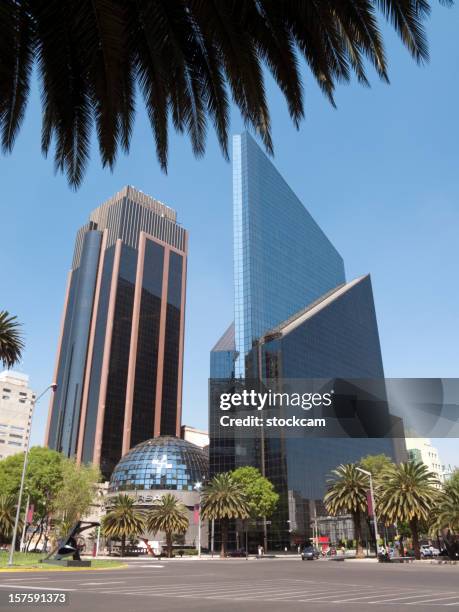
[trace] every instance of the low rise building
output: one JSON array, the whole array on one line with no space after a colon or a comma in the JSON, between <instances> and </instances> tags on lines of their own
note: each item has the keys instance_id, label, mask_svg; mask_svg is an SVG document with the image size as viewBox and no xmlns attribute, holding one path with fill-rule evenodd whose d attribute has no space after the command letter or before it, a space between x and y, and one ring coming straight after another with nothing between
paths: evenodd
<instances>
[{"instance_id":1,"label":"low rise building","mask_svg":"<svg viewBox=\"0 0 459 612\"><path fill-rule=\"evenodd\" d=\"M0 460L25 450L29 439L31 419L35 395L29 386L29 377L25 374L9 371L0 372Z\"/></svg>"},{"instance_id":2,"label":"low rise building","mask_svg":"<svg viewBox=\"0 0 459 612\"><path fill-rule=\"evenodd\" d=\"M185 507L189 524L185 534L175 539L176 545L197 548L199 543L199 526L200 490L203 483L208 479L209 469L207 453L197 445L183 439L172 436L162 436L142 442L125 454L114 469L104 502L105 508L109 509L112 501L120 492L134 498L136 508L147 513L161 497L167 493L174 495ZM155 533L146 532L138 535L140 541L157 542L153 548L164 548L166 543L165 534L161 532ZM206 547L208 540L207 521L201 521L201 538L202 548Z\"/></svg>"},{"instance_id":3,"label":"low rise building","mask_svg":"<svg viewBox=\"0 0 459 612\"><path fill-rule=\"evenodd\" d=\"M207 431L202 430L186 425L181 425L181 438L201 448L205 448L209 446L209 435Z\"/></svg>"},{"instance_id":4,"label":"low rise building","mask_svg":"<svg viewBox=\"0 0 459 612\"><path fill-rule=\"evenodd\" d=\"M444 467L440 459L438 451L431 443L430 439L424 438L406 438L406 444L409 460L420 462L425 464L429 470L435 474L441 484L437 486L440 488L444 481Z\"/></svg>"}]
</instances>

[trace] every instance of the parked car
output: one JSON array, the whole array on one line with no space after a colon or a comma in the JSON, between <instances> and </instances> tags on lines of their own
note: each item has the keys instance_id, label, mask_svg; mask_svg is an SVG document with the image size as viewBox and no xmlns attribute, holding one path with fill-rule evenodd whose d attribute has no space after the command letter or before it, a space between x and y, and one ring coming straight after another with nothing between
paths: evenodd
<instances>
[{"instance_id":1,"label":"parked car","mask_svg":"<svg viewBox=\"0 0 459 612\"><path fill-rule=\"evenodd\" d=\"M424 558L432 558L439 555L440 551L432 546L430 545L421 545L421 557Z\"/></svg>"},{"instance_id":2,"label":"parked car","mask_svg":"<svg viewBox=\"0 0 459 612\"><path fill-rule=\"evenodd\" d=\"M302 561L307 560L311 560L318 559L320 554L318 550L312 546L305 546L302 551L301 556Z\"/></svg>"}]
</instances>

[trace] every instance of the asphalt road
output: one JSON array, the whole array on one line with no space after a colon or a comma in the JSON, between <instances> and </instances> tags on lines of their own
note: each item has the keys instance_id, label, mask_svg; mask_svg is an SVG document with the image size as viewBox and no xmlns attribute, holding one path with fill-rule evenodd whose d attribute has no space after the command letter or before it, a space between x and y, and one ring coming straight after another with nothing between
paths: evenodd
<instances>
[{"instance_id":1,"label":"asphalt road","mask_svg":"<svg viewBox=\"0 0 459 612\"><path fill-rule=\"evenodd\" d=\"M298 559L266 559L259 560L191 560L183 559L158 561L147 559L130 561L127 569L71 572L21 573L0 573L0 609L24 611L62 608L68 612L138 612L148 610L160 612L189 611L242 611L295 612L299 610L365 610L391 612L397 610L409 611L411 607L427 610L459 609L459 566L417 563L397 565L362 562L302 561ZM8 604L7 595L11 593L47 593L64 592L70 600L66 605Z\"/></svg>"}]
</instances>

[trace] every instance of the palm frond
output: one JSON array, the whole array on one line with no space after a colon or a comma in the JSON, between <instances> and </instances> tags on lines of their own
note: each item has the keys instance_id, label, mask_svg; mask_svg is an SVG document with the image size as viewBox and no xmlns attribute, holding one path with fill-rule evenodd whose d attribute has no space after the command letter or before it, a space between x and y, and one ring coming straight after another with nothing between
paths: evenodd
<instances>
[{"instance_id":1,"label":"palm frond","mask_svg":"<svg viewBox=\"0 0 459 612\"><path fill-rule=\"evenodd\" d=\"M4 495L0 495L0 535L7 539L11 537L13 533L17 507L17 500L15 496L11 495Z\"/></svg>"},{"instance_id":2,"label":"palm frond","mask_svg":"<svg viewBox=\"0 0 459 612\"><path fill-rule=\"evenodd\" d=\"M136 509L134 500L130 496L123 494L119 494L110 501L110 505L107 513L102 520L102 529L105 536L109 537L118 538L136 536L142 533L145 527L145 518L143 513Z\"/></svg>"},{"instance_id":3,"label":"palm frond","mask_svg":"<svg viewBox=\"0 0 459 612\"><path fill-rule=\"evenodd\" d=\"M429 0L231 0L40 0L1 0L0 5L0 134L4 152L11 151L22 123L29 93L30 76L35 61L41 87L42 113L42 150L45 156L54 145L55 170L65 173L71 186L76 188L81 184L89 160L91 137L95 132L103 166L114 167L119 149L129 151L134 121L137 85L143 99L152 129L158 160L162 169L167 172L169 122L177 132L188 134L196 157L204 153L209 119L213 124L223 155L228 158L229 96L235 102L246 126L256 131L268 152L273 153L270 116L265 89L265 72L270 73L284 95L292 121L297 128L304 116L303 81L300 58L305 60L320 88L332 105L337 84L349 81L354 74L362 85L369 85L367 66L372 66L381 79L388 81L386 54L381 28L381 17L390 23L417 62L427 62L428 50L424 25L432 4ZM441 4L449 7L453 0L440 0Z\"/></svg>"},{"instance_id":4,"label":"palm frond","mask_svg":"<svg viewBox=\"0 0 459 612\"><path fill-rule=\"evenodd\" d=\"M222 473L215 476L203 490L202 495L202 517L209 519L219 519L248 518L250 513L250 508L244 492L242 486L232 478L231 473Z\"/></svg>"},{"instance_id":5,"label":"palm frond","mask_svg":"<svg viewBox=\"0 0 459 612\"><path fill-rule=\"evenodd\" d=\"M11 152L18 132L23 121L30 88L30 77L33 65L34 41L33 22L29 19L27 2L18 3L13 0L6 0L0 4L0 22L3 26L0 37L0 95L0 128L2 143L2 147L5 152Z\"/></svg>"},{"instance_id":6,"label":"palm frond","mask_svg":"<svg viewBox=\"0 0 459 612\"><path fill-rule=\"evenodd\" d=\"M5 368L10 368L20 361L24 345L20 331L20 324L15 316L11 316L7 311L0 311L0 360Z\"/></svg>"},{"instance_id":7,"label":"palm frond","mask_svg":"<svg viewBox=\"0 0 459 612\"><path fill-rule=\"evenodd\" d=\"M324 502L328 512L333 515L364 512L367 505L368 480L365 475L358 471L356 464L342 464L332 471L332 477L328 481L328 487L327 492L324 498Z\"/></svg>"},{"instance_id":8,"label":"palm frond","mask_svg":"<svg viewBox=\"0 0 459 612\"><path fill-rule=\"evenodd\" d=\"M155 533L162 531L168 534L178 534L185 533L189 524L186 507L172 494L166 494L156 501L152 508L147 515L146 522L147 530Z\"/></svg>"},{"instance_id":9,"label":"palm frond","mask_svg":"<svg viewBox=\"0 0 459 612\"><path fill-rule=\"evenodd\" d=\"M436 487L439 483L435 475L429 471L425 464L414 462L408 462L388 467L381 477L381 494L378 504L381 512L390 522L401 521L422 520L428 522L431 510L434 506L439 493Z\"/></svg>"}]
</instances>

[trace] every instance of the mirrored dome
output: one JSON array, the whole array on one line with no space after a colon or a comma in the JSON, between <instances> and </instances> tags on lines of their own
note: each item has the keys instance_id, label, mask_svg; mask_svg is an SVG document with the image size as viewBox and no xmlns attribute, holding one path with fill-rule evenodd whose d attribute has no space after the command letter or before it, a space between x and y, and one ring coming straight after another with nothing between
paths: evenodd
<instances>
[{"instance_id":1,"label":"mirrored dome","mask_svg":"<svg viewBox=\"0 0 459 612\"><path fill-rule=\"evenodd\" d=\"M208 476L209 464L206 452L199 447L185 440L171 436L164 436L150 439L139 444L122 457L112 474L109 487L109 493L121 491L144 490L165 490L192 491L196 483L201 481Z\"/></svg>"}]
</instances>

